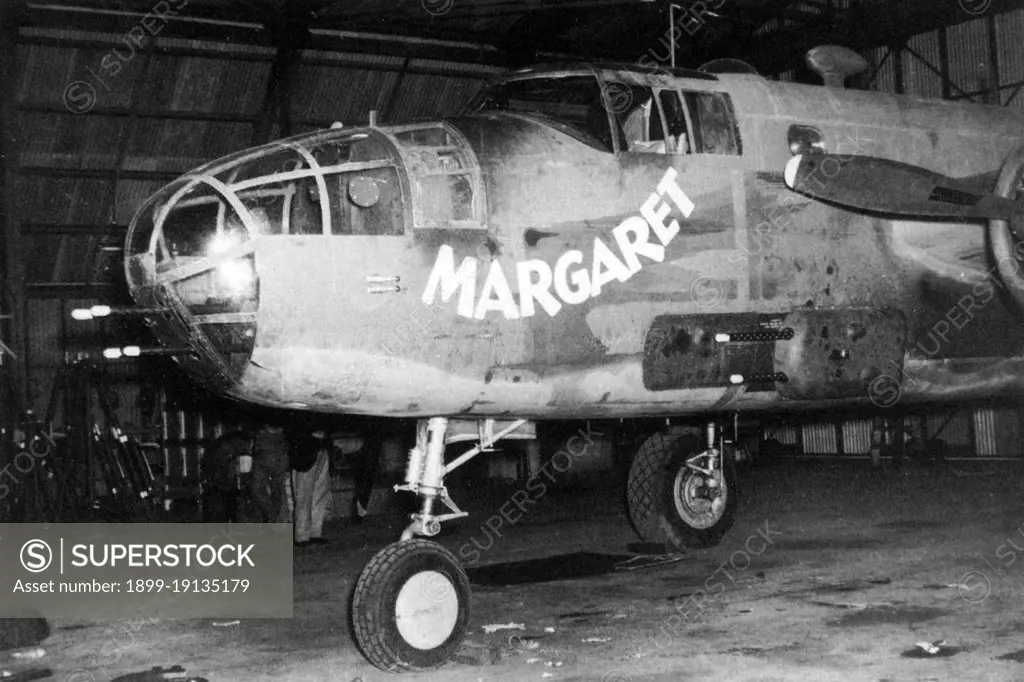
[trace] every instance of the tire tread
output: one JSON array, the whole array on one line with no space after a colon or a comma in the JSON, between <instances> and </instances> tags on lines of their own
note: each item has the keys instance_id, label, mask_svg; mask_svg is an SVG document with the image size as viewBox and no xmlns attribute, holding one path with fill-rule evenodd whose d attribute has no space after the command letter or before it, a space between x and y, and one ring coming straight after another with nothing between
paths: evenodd
<instances>
[{"instance_id":1,"label":"tire tread","mask_svg":"<svg viewBox=\"0 0 1024 682\"><path fill-rule=\"evenodd\" d=\"M353 631L358 645L366 658L376 667L389 672L430 670L442 666L446 661L441 659L436 665L426 666L407 661L381 627L378 606L384 598L388 583L387 577L409 556L431 552L443 558L457 568L468 586L468 578L457 559L449 550L431 541L417 538L391 544L376 554L366 566L357 581L353 597L352 616Z\"/></svg>"},{"instance_id":2,"label":"tire tread","mask_svg":"<svg viewBox=\"0 0 1024 682\"><path fill-rule=\"evenodd\" d=\"M646 440L635 456L630 469L627 487L627 498L630 517L636 531L645 543L662 544L668 542L660 521L659 500L664 469L670 459L676 444L683 436L657 433Z\"/></svg>"}]
</instances>

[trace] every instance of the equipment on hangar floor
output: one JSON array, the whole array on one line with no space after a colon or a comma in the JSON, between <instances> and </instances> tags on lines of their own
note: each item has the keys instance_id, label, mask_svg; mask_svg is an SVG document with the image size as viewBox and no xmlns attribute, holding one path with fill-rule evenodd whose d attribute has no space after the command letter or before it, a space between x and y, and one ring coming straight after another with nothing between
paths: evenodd
<instances>
[{"instance_id":1,"label":"equipment on hangar floor","mask_svg":"<svg viewBox=\"0 0 1024 682\"><path fill-rule=\"evenodd\" d=\"M8 482L7 514L13 520L42 522L119 521L156 521L164 511L161 484L139 442L124 432L116 411L110 401L106 377L102 368L86 361L74 360L64 364L55 380L45 417L38 421L30 411L19 424L20 442L16 443L17 456L8 464L14 480ZM53 432L52 425L62 409L65 426L64 432Z\"/></svg>"}]
</instances>

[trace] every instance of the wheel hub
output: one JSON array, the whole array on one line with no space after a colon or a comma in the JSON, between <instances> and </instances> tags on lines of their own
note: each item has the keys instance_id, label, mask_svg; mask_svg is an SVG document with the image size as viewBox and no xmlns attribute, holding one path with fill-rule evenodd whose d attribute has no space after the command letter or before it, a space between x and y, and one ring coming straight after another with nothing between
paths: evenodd
<instances>
[{"instance_id":1,"label":"wheel hub","mask_svg":"<svg viewBox=\"0 0 1024 682\"><path fill-rule=\"evenodd\" d=\"M725 509L728 492L721 470L715 470L711 478L683 466L677 474L673 486L673 497L677 513L688 524L696 528L704 529L712 526L722 518Z\"/></svg>"},{"instance_id":2,"label":"wheel hub","mask_svg":"<svg viewBox=\"0 0 1024 682\"><path fill-rule=\"evenodd\" d=\"M447 576L439 572L427 570L414 574L403 586L398 595L395 605L396 625L402 637L409 645L421 650L430 650L441 646L449 637L455 629L457 623L459 609L458 596L455 586Z\"/></svg>"}]
</instances>

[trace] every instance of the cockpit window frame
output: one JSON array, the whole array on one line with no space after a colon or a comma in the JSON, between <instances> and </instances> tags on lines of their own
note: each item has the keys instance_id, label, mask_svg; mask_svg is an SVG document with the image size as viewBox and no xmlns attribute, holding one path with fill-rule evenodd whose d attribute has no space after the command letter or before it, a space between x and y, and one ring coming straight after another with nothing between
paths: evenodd
<instances>
[{"instance_id":1,"label":"cockpit window frame","mask_svg":"<svg viewBox=\"0 0 1024 682\"><path fill-rule=\"evenodd\" d=\"M467 229L484 231L488 229L487 208L484 186L483 172L468 140L460 130L447 121L423 123L414 123L389 127L378 132L387 137L399 158L404 171L401 175L403 185L407 194L406 205L406 217L409 233L427 229ZM434 177L443 175L467 178L472 194L470 205L471 218L463 220L454 219L431 221L424 215L418 223L417 217L423 209L422 188L412 184L423 178ZM448 171L417 172L419 165L413 155L418 148L429 150L443 149L459 162L459 168ZM441 134L451 141L450 145L417 144L401 140L399 136L419 132Z\"/></svg>"},{"instance_id":2,"label":"cockpit window frame","mask_svg":"<svg viewBox=\"0 0 1024 682\"><path fill-rule=\"evenodd\" d=\"M692 154L721 157L743 157L743 142L733 101L730 92L706 88L684 87L679 89L684 102L686 114L689 120ZM691 103L691 97L710 96L720 98L725 107L725 113L734 150L726 153L704 151L704 125L698 126L696 114ZM699 139L701 145L696 145Z\"/></svg>"},{"instance_id":3,"label":"cockpit window frame","mask_svg":"<svg viewBox=\"0 0 1024 682\"><path fill-rule=\"evenodd\" d=\"M492 81L489 85L522 80L594 75L605 98L605 111L611 138L611 154L654 154L672 156L689 156L694 155L724 157L744 156L743 140L732 96L715 75L682 70L633 68L626 65L584 64L566 68L530 68L502 75ZM666 152L628 149L620 128L618 117L608 97L610 87L617 83L649 89L656 104L666 142ZM724 100L732 140L736 148L728 153L704 151L697 141L704 138L698 129L696 112L692 112L688 94L716 96ZM667 151L668 124L660 98L662 92L667 90L675 92L686 118L688 145L688 152ZM468 114L478 111L487 88L473 100L467 110ZM537 115L537 119L543 121L544 117Z\"/></svg>"},{"instance_id":4,"label":"cockpit window frame","mask_svg":"<svg viewBox=\"0 0 1024 682\"><path fill-rule=\"evenodd\" d=\"M352 130L329 129L312 134L307 133L286 138L207 163L167 184L146 200L133 217L126 239L129 248L124 260L126 277L132 278L133 265L141 260L152 259L158 281L167 282L188 279L230 260L248 256L256 248L251 238L222 253L209 254L185 263L176 263L168 247L165 235L166 224L171 212L181 207L182 197L197 188L202 188L203 194L195 198L195 204L220 203L217 212L215 229L218 234L224 229L228 207L233 211L250 237L260 233L258 221L242 200L250 187L256 189L272 183L272 178L279 182L299 178L313 178L322 196L328 196L326 180L334 174L381 167L394 169L398 182L401 204L401 229L382 237L402 238L413 233L412 194L403 166L404 158L395 143L384 131L372 127ZM326 142L371 136L383 151L381 158L368 161L322 165L314 157L311 150ZM237 181L237 170L246 164L285 151L293 153L304 160L306 166L299 169ZM333 238L340 236L331 230L332 218L326 201L320 205L320 226L318 231L302 235L290 232L265 236L323 236ZM283 229L288 221L287 210L281 221Z\"/></svg>"},{"instance_id":5,"label":"cockpit window frame","mask_svg":"<svg viewBox=\"0 0 1024 682\"><path fill-rule=\"evenodd\" d=\"M587 65L566 69L545 69L537 71L529 70L505 74L492 80L471 101L464 111L468 115L502 113L536 120L572 137L602 153L617 154L620 150L614 131L615 121L609 106L607 84L602 78L600 70ZM612 148L580 127L541 113L522 110L482 110L488 93L492 88L506 84L524 81L549 80L576 77L594 78L598 93L602 100L607 129Z\"/></svg>"},{"instance_id":6,"label":"cockpit window frame","mask_svg":"<svg viewBox=\"0 0 1024 682\"><path fill-rule=\"evenodd\" d=\"M655 101L666 143L665 152L641 149L625 149L617 153L675 156L743 157L743 142L731 95L728 91L703 88L699 89L678 84L660 84L655 83L633 86L651 91L651 99ZM695 99L700 97L713 97L719 100L724 106L723 114L728 125L729 143L729 151L707 151L704 134L706 126L702 125L697 116ZM672 93L681 108L686 122L687 136L687 152L670 151L668 143L668 121L662 100L665 93ZM615 139L622 142L628 146L624 131L620 126L615 135ZM645 122L649 131L651 120L649 116ZM653 116L653 103L650 116Z\"/></svg>"},{"instance_id":7,"label":"cockpit window frame","mask_svg":"<svg viewBox=\"0 0 1024 682\"><path fill-rule=\"evenodd\" d=\"M695 150L695 116L690 110L686 92L710 93L724 97L727 103L732 135L736 143L736 155L743 156L742 141L731 95L719 86L717 75L683 69L653 68L601 63L582 63L569 66L555 65L528 68L502 74L492 80L467 106L465 113L470 115L481 112L487 92L493 87L508 83L527 80L593 76L596 80L602 96L611 144L610 150L603 145L597 147L586 140L582 140L603 152L615 155L626 153L662 153L626 149L615 107L609 99L610 89L616 82L630 87L642 87L650 90L662 121L663 135L668 136L667 123L660 100L660 93L665 90L677 91L687 121L689 150L686 155L707 153ZM540 114L512 112L531 116L542 122L553 125L551 119ZM665 155L679 155L666 150Z\"/></svg>"}]
</instances>

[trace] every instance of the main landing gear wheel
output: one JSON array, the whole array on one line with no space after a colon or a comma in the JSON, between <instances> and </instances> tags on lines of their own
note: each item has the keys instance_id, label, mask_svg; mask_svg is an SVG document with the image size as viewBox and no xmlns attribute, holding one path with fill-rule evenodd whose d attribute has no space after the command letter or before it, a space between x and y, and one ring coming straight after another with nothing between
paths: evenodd
<instances>
[{"instance_id":1,"label":"main landing gear wheel","mask_svg":"<svg viewBox=\"0 0 1024 682\"><path fill-rule=\"evenodd\" d=\"M627 489L629 511L634 527L645 543L663 545L679 551L689 548L709 547L718 544L733 524L737 505L737 486L734 466L714 448L702 449L700 439L693 435L655 434L642 445L631 465Z\"/></svg>"},{"instance_id":2,"label":"main landing gear wheel","mask_svg":"<svg viewBox=\"0 0 1024 682\"><path fill-rule=\"evenodd\" d=\"M364 655L374 666L387 671L419 671L440 667L457 652L469 627L471 590L468 578L455 556L442 546L429 540L411 539L393 543L377 553L365 568L356 584L352 610L355 637Z\"/></svg>"}]
</instances>

